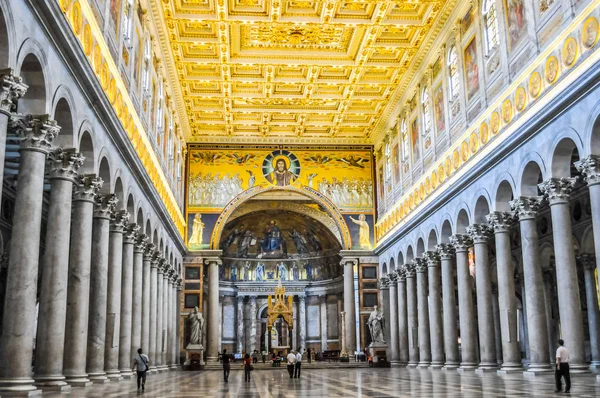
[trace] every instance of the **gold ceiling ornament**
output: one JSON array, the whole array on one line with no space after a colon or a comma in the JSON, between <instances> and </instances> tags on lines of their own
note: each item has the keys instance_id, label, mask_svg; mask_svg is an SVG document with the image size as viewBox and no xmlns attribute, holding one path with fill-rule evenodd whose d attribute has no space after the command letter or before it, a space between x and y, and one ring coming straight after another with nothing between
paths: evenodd
<instances>
[{"instance_id":1,"label":"gold ceiling ornament","mask_svg":"<svg viewBox=\"0 0 600 398\"><path fill-rule=\"evenodd\" d=\"M180 88L174 97L188 142L232 142L257 143L272 140L282 143L363 144L372 142L402 93L402 82L410 79L418 68L426 46L430 46L458 2L454 0L315 1L265 0L150 0L150 13L156 24L162 50L171 65L167 69L171 86Z\"/></svg>"},{"instance_id":2,"label":"gold ceiling ornament","mask_svg":"<svg viewBox=\"0 0 600 398\"><path fill-rule=\"evenodd\" d=\"M285 287L281 283L280 279L274 290L274 302L272 294L268 296L268 307L267 311L268 317L267 319L268 323L268 328L272 327L277 318L282 317L288 325L289 329L293 329L293 296L285 296Z\"/></svg>"}]
</instances>

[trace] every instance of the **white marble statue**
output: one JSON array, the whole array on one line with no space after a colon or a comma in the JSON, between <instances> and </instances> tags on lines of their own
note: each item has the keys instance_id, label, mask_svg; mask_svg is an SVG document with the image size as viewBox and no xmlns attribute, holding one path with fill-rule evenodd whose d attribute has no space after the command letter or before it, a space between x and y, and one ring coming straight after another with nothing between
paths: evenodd
<instances>
[{"instance_id":1,"label":"white marble statue","mask_svg":"<svg viewBox=\"0 0 600 398\"><path fill-rule=\"evenodd\" d=\"M192 312L188 316L188 322L190 330L190 340L189 345L202 345L202 333L204 322L203 315L198 310L197 305Z\"/></svg>"},{"instance_id":2,"label":"white marble statue","mask_svg":"<svg viewBox=\"0 0 600 398\"><path fill-rule=\"evenodd\" d=\"M384 335L385 319L383 313L377 309L377 306L374 306L373 310L371 313L367 322L372 338L372 343L381 343L385 344Z\"/></svg>"},{"instance_id":3,"label":"white marble statue","mask_svg":"<svg viewBox=\"0 0 600 398\"><path fill-rule=\"evenodd\" d=\"M263 281L265 268L265 264L261 262L259 262L256 268L256 281Z\"/></svg>"}]
</instances>

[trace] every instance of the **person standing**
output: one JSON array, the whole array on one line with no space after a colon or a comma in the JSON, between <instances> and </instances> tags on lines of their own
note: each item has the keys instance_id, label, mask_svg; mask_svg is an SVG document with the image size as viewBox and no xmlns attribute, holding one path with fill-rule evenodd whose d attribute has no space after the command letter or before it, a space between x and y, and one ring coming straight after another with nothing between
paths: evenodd
<instances>
[{"instance_id":1,"label":"person standing","mask_svg":"<svg viewBox=\"0 0 600 398\"><path fill-rule=\"evenodd\" d=\"M258 351L256 350L255 349L252 355L252 360L254 364L258 363Z\"/></svg>"},{"instance_id":2,"label":"person standing","mask_svg":"<svg viewBox=\"0 0 600 398\"><path fill-rule=\"evenodd\" d=\"M302 349L298 350L296 354L296 358L295 371L294 378L300 378L301 372L302 357L301 350Z\"/></svg>"},{"instance_id":3,"label":"person standing","mask_svg":"<svg viewBox=\"0 0 600 398\"><path fill-rule=\"evenodd\" d=\"M246 353L245 355L244 362L244 372L245 382L250 382L250 377L252 369L252 364L253 360L250 356L250 355Z\"/></svg>"},{"instance_id":4,"label":"person standing","mask_svg":"<svg viewBox=\"0 0 600 398\"><path fill-rule=\"evenodd\" d=\"M222 356L222 364L223 368L224 380L227 384L230 371L230 358L228 354L226 349L223 349Z\"/></svg>"},{"instance_id":5,"label":"person standing","mask_svg":"<svg viewBox=\"0 0 600 398\"><path fill-rule=\"evenodd\" d=\"M308 363L311 363L311 351L309 347L307 350L307 353Z\"/></svg>"},{"instance_id":6,"label":"person standing","mask_svg":"<svg viewBox=\"0 0 600 398\"><path fill-rule=\"evenodd\" d=\"M287 359L288 365L287 363L287 368L290 378L294 378L294 373L296 360L296 356L293 350L292 349L288 355L287 354Z\"/></svg>"},{"instance_id":7,"label":"person standing","mask_svg":"<svg viewBox=\"0 0 600 398\"><path fill-rule=\"evenodd\" d=\"M555 372L556 390L555 392L562 392L562 387L561 378L564 377L566 386L564 392L569 394L571 386L570 376L569 361L569 353L568 349L564 346L564 342L561 338L558 342L559 346L556 352L556 368Z\"/></svg>"},{"instance_id":8,"label":"person standing","mask_svg":"<svg viewBox=\"0 0 600 398\"><path fill-rule=\"evenodd\" d=\"M134 365L132 370L135 370L137 374L137 388L139 392L140 388L143 392L145 388L146 376L148 369L149 360L148 356L142 353L142 348L137 349L137 354L134 360Z\"/></svg>"}]
</instances>

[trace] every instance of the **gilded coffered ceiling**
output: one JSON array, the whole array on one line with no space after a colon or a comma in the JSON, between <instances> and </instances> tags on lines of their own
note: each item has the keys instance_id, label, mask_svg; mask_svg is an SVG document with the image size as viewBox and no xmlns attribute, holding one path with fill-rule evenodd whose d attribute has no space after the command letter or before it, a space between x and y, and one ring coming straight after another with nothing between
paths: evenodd
<instances>
[{"instance_id":1,"label":"gilded coffered ceiling","mask_svg":"<svg viewBox=\"0 0 600 398\"><path fill-rule=\"evenodd\" d=\"M456 1L428 0L358 1L219 0L151 0L151 13L157 25L163 53L170 57L168 74L173 87L180 87L175 99L184 123L183 129L189 142L269 142L292 143L369 143L386 124L384 120L395 103L454 6Z\"/></svg>"}]
</instances>

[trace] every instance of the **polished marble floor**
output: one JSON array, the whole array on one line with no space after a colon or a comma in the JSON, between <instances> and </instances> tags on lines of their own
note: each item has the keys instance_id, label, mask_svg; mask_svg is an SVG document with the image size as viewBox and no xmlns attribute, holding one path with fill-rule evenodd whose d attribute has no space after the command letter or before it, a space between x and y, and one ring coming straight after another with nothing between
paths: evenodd
<instances>
[{"instance_id":1,"label":"polished marble floor","mask_svg":"<svg viewBox=\"0 0 600 398\"><path fill-rule=\"evenodd\" d=\"M177 371L149 375L144 398L173 397L179 398L192 397L271 397L276 398L305 397L451 397L547 397L566 395L554 393L554 380L552 376L539 377L534 380L524 380L522 376L498 376L494 374L477 375L473 373L462 374L454 372L396 368L388 369L347 369L307 370L302 373L302 379L290 379L285 368L253 371L251 383L244 382L243 372L233 367L228 384L223 382L221 371L206 371L202 373ZM86 397L103 398L132 397L137 396L135 380L127 380L108 384L73 389L70 394L44 393L43 397ZM600 384L596 384L594 375L574 375L570 397L600 397Z\"/></svg>"}]
</instances>

